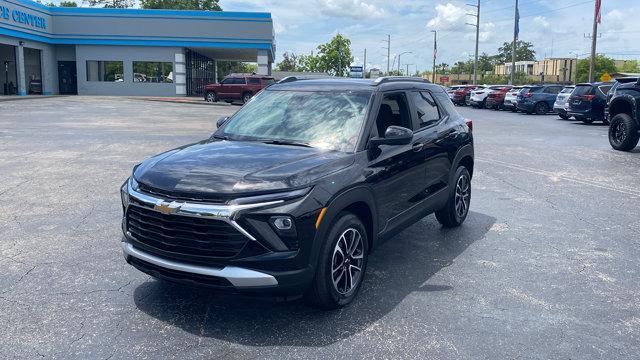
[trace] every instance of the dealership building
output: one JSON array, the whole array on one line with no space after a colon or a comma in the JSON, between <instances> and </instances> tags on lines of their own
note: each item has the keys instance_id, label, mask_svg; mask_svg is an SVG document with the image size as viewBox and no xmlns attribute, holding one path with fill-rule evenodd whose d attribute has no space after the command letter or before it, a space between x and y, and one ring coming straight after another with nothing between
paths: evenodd
<instances>
[{"instance_id":1,"label":"dealership building","mask_svg":"<svg viewBox=\"0 0 640 360\"><path fill-rule=\"evenodd\" d=\"M27 0L0 0L0 95L50 94L172 96L200 95L205 84L217 81L219 61L237 61L257 63L257 73L270 75L275 49L273 23L270 13L86 8L67 8L49 7Z\"/></svg>"}]
</instances>

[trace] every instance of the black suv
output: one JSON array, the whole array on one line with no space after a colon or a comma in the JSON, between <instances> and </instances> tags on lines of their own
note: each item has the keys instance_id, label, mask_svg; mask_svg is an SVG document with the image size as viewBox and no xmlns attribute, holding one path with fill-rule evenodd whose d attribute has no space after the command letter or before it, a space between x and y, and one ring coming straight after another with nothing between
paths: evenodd
<instances>
[{"instance_id":1,"label":"black suv","mask_svg":"<svg viewBox=\"0 0 640 360\"><path fill-rule=\"evenodd\" d=\"M615 83L609 82L598 82L596 83L587 83L577 84L570 96L568 102L567 114L587 124L597 121L601 121L608 125L608 121L605 116L605 109L607 101L607 94Z\"/></svg>"},{"instance_id":2,"label":"black suv","mask_svg":"<svg viewBox=\"0 0 640 360\"><path fill-rule=\"evenodd\" d=\"M640 138L640 115L639 111L640 97L640 80L622 84L617 86L608 104L609 128L609 142L614 149L624 151L630 151L636 147Z\"/></svg>"},{"instance_id":3,"label":"black suv","mask_svg":"<svg viewBox=\"0 0 640 360\"><path fill-rule=\"evenodd\" d=\"M229 118L219 119L218 129L209 139L162 153L137 165L121 189L124 214L122 226L125 235L122 244L127 262L140 270L157 278L239 292L274 295L305 294L322 308L336 308L350 303L358 292L366 270L368 254L384 239L389 238L425 216L435 212L437 220L447 228L463 224L469 210L474 159L472 124L458 114L443 88L420 79L391 77L374 80L325 79L303 80L292 78L268 87Z\"/></svg>"}]
</instances>

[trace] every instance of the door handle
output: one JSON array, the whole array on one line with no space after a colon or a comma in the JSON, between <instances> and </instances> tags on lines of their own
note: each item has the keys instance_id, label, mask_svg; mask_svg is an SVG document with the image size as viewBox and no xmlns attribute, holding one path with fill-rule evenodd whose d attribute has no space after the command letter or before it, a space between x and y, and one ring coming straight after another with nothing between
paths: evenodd
<instances>
[{"instance_id":1,"label":"door handle","mask_svg":"<svg viewBox=\"0 0 640 360\"><path fill-rule=\"evenodd\" d=\"M412 149L414 152L418 152L422 150L424 146L424 144L422 143L415 143L414 145L413 143Z\"/></svg>"}]
</instances>

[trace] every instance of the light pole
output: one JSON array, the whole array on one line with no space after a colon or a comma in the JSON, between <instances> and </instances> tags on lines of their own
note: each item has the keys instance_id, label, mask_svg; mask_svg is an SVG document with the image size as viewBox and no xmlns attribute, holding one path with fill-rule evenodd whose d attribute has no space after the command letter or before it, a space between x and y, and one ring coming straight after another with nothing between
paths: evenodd
<instances>
[{"instance_id":1,"label":"light pole","mask_svg":"<svg viewBox=\"0 0 640 360\"><path fill-rule=\"evenodd\" d=\"M430 31L434 33L434 39L433 58L433 66L432 83L435 83L436 81L436 67L437 47L437 32L436 30L432 30Z\"/></svg>"},{"instance_id":2,"label":"light pole","mask_svg":"<svg viewBox=\"0 0 640 360\"><path fill-rule=\"evenodd\" d=\"M400 75L400 63L401 65L400 58L401 60L401 55L406 54L410 54L413 52L411 51L405 51L407 52L403 52L398 55L398 72Z\"/></svg>"}]
</instances>

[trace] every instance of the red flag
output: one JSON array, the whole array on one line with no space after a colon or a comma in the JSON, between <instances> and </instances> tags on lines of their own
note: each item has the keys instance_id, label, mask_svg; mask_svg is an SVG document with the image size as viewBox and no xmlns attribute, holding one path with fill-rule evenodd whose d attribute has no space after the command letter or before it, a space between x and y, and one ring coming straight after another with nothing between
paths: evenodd
<instances>
[{"instance_id":1,"label":"red flag","mask_svg":"<svg viewBox=\"0 0 640 360\"><path fill-rule=\"evenodd\" d=\"M596 0L595 5L595 13L596 21L599 25L601 22L601 10L602 0Z\"/></svg>"}]
</instances>

